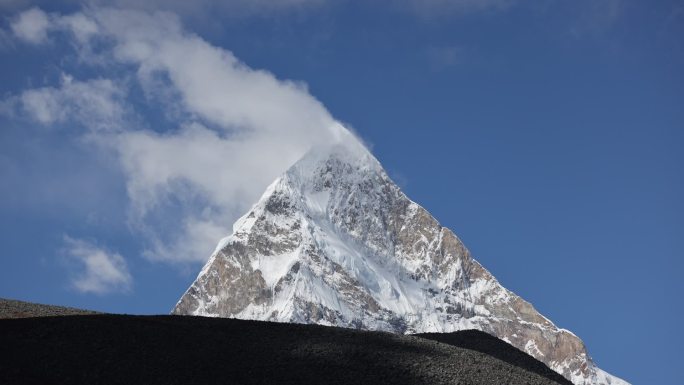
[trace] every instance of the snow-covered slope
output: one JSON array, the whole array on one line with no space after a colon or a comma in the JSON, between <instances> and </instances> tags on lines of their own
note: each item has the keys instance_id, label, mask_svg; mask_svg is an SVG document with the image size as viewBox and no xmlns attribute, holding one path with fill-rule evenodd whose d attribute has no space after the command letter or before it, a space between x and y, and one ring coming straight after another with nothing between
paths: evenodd
<instances>
[{"instance_id":1,"label":"snow-covered slope","mask_svg":"<svg viewBox=\"0 0 684 385\"><path fill-rule=\"evenodd\" d=\"M496 336L525 351L577 384L627 384L595 367L580 338L570 332L557 327L520 297L502 287L494 277L474 259L456 235L441 225L423 208L406 197L387 175L379 163L359 142L350 136L334 145L313 150L269 186L257 204L233 225L233 234L223 239L192 285L174 308L173 313L329 325L404 333L447 332L465 329L478 329Z\"/></svg>"}]
</instances>

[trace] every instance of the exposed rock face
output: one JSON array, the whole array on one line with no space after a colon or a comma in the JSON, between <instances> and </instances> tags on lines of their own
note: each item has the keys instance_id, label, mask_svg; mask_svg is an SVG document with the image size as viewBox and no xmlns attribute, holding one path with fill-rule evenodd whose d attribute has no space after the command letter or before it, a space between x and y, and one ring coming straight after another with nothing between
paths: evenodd
<instances>
[{"instance_id":1,"label":"exposed rock face","mask_svg":"<svg viewBox=\"0 0 684 385\"><path fill-rule=\"evenodd\" d=\"M375 158L358 143L349 143L309 153L269 187L257 204L234 225L234 233L221 242L195 281L173 309L173 313L300 323L311 323L404 333L447 332L466 329L478 329L498 337L535 357L576 384L621 384L625 382L598 369L589 356L582 341L570 332L559 328L535 310L532 305L500 285L496 279L472 257L464 245L452 231L442 226L423 208L406 197L387 175Z\"/></svg>"}]
</instances>

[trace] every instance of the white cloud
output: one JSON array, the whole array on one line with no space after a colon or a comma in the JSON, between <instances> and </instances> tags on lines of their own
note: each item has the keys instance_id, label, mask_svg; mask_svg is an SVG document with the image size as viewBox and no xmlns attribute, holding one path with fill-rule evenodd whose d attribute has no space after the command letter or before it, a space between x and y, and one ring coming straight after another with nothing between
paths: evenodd
<instances>
[{"instance_id":1,"label":"white cloud","mask_svg":"<svg viewBox=\"0 0 684 385\"><path fill-rule=\"evenodd\" d=\"M252 69L235 58L231 52L211 45L197 36L185 31L176 17L167 13L148 13L107 9L92 14L103 33L116 41L110 52L116 61L135 67L140 82L153 102L161 102L182 117L177 130L160 134L152 131L129 131L108 142L116 148L126 175L133 224L145 229L152 244L146 255L156 260L181 261L205 261L218 239L230 232L231 225L258 197L268 184L313 146L334 140L335 129L340 126L319 101L312 97L301 83L277 80L270 72ZM179 220L178 234L171 237L149 226L148 218L160 215L154 211L168 209L167 198L172 198L194 208Z\"/></svg>"},{"instance_id":2,"label":"white cloud","mask_svg":"<svg viewBox=\"0 0 684 385\"><path fill-rule=\"evenodd\" d=\"M59 27L68 29L79 43L86 43L87 39L99 33L97 24L92 20L80 13L71 15L58 17L55 22Z\"/></svg>"},{"instance_id":3,"label":"white cloud","mask_svg":"<svg viewBox=\"0 0 684 385\"><path fill-rule=\"evenodd\" d=\"M95 80L79 81L67 77L59 87L48 87L24 91L19 98L24 111L45 126L61 122L72 122L89 127L88 141L114 151L124 175L130 206L130 222L134 230L145 237L149 246L144 255L153 260L180 263L205 261L219 240L230 232L232 223L256 201L267 185L312 147L338 140L342 127L318 100L311 96L303 83L280 80L267 71L253 69L241 62L229 51L213 45L185 30L176 16L170 13L91 8L69 16L51 15L52 24L48 29L62 32L78 50L93 59L84 63L104 77ZM155 123L136 124L126 117L127 109L141 108L140 103L133 103L117 78L105 79L106 75L131 73L147 97L147 107L155 106L174 119L170 130L141 128Z\"/></svg>"},{"instance_id":4,"label":"white cloud","mask_svg":"<svg viewBox=\"0 0 684 385\"><path fill-rule=\"evenodd\" d=\"M180 237L170 242L165 242L153 235L151 238L153 241L152 247L144 252L144 256L150 260L177 263L193 262L204 263L209 255L214 251L218 240L226 236L228 229L224 220L219 223L214 222L217 219L210 215L203 215L199 213L195 215L188 215L182 220L180 231Z\"/></svg>"},{"instance_id":5,"label":"white cloud","mask_svg":"<svg viewBox=\"0 0 684 385\"><path fill-rule=\"evenodd\" d=\"M109 143L115 147L127 179L127 187L131 205L132 220L137 227L144 228L154 246L145 254L156 260L183 261L204 261L213 249L217 241L230 232L232 222L256 200L266 186L306 151L311 144L310 140L293 141L294 139L279 141L279 136L258 135L252 132L252 136L241 138L225 137L195 122L171 133L161 134L145 131L138 131L122 133ZM149 218L157 216L159 211L180 209L168 206L169 198L180 202L191 209L183 217L178 219L178 234L170 237L151 228Z\"/></svg>"},{"instance_id":6,"label":"white cloud","mask_svg":"<svg viewBox=\"0 0 684 385\"><path fill-rule=\"evenodd\" d=\"M108 252L89 242L64 236L65 252L71 258L82 264L81 272L76 275L72 282L74 288L80 292L87 293L104 294L114 292L125 292L130 290L132 283L132 278L128 270L126 262L122 256L117 253Z\"/></svg>"},{"instance_id":7,"label":"white cloud","mask_svg":"<svg viewBox=\"0 0 684 385\"><path fill-rule=\"evenodd\" d=\"M29 43L36 44L40 44L47 41L47 33L50 26L50 21L47 14L38 8L33 8L19 14L11 23L11 28L16 37Z\"/></svg>"},{"instance_id":8,"label":"white cloud","mask_svg":"<svg viewBox=\"0 0 684 385\"><path fill-rule=\"evenodd\" d=\"M45 87L25 90L18 97L12 98L14 103L19 105L28 116L45 125L64 122L68 120L76 121L91 129L98 130L116 129L120 126L125 114L122 100L127 93L121 84L116 84L108 79L94 79L86 81L75 81L72 76L63 74L59 87Z\"/></svg>"},{"instance_id":9,"label":"white cloud","mask_svg":"<svg viewBox=\"0 0 684 385\"><path fill-rule=\"evenodd\" d=\"M278 80L269 72L251 69L236 59L231 52L211 45L197 36L184 31L178 20L172 14L160 13L151 14L108 9L93 14L106 34L116 39L116 44L113 48L114 57L122 62L136 65L141 82L146 85L152 77L161 73L170 80L170 86L177 90L184 108L199 117L228 131L246 129L260 132L297 134L300 138L333 125L334 121L322 104L310 95L302 84Z\"/></svg>"}]
</instances>

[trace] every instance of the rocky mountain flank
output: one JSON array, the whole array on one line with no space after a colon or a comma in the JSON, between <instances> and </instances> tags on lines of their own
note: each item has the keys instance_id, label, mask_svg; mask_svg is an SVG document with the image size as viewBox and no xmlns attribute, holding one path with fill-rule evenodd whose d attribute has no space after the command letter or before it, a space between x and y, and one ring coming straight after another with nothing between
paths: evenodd
<instances>
[{"instance_id":1,"label":"rocky mountain flank","mask_svg":"<svg viewBox=\"0 0 684 385\"><path fill-rule=\"evenodd\" d=\"M442 332L475 329L491 334L526 352L576 384L627 384L598 368L587 353L586 347L576 335L558 327L534 309L532 305L505 288L481 265L474 259L459 238L450 230L442 226L423 208L408 198L388 176L379 163L360 143L351 137L327 148L312 150L269 186L261 198L233 227L233 234L223 239L192 285L180 299L171 313L283 322L329 325L406 334Z\"/></svg>"}]
</instances>

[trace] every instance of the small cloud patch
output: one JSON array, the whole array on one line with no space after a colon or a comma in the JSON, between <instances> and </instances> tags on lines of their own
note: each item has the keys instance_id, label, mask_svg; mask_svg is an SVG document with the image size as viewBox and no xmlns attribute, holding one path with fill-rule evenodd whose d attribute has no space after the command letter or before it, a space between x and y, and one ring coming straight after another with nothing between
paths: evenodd
<instances>
[{"instance_id":1,"label":"small cloud patch","mask_svg":"<svg viewBox=\"0 0 684 385\"><path fill-rule=\"evenodd\" d=\"M37 8L33 8L20 14L12 21L11 26L12 31L17 38L23 41L33 44L41 44L46 42L48 38L47 33L51 23L47 14L43 11Z\"/></svg>"},{"instance_id":2,"label":"small cloud patch","mask_svg":"<svg viewBox=\"0 0 684 385\"><path fill-rule=\"evenodd\" d=\"M127 292L131 290L132 282L132 277L128 270L127 264L125 260L120 254L101 249L96 245L86 241L72 238L64 235L65 252L70 258L76 261L81 265L80 272L73 277L72 282L73 287L78 291L84 293L106 294L116 292Z\"/></svg>"}]
</instances>

